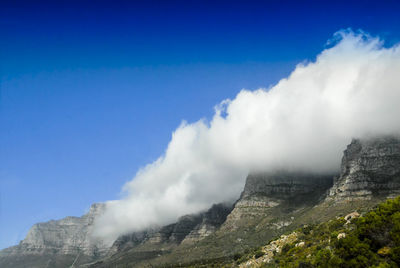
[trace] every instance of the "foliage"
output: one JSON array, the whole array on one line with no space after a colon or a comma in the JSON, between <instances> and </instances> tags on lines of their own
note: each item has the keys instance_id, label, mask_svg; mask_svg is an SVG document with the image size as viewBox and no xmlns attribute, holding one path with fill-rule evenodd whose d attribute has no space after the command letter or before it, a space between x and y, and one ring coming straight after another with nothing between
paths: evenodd
<instances>
[{"instance_id":1,"label":"foliage","mask_svg":"<svg viewBox=\"0 0 400 268\"><path fill-rule=\"evenodd\" d=\"M296 247L296 243L285 246L281 253L274 256L272 262L265 265L269 267L341 267L345 268L350 267L398 267L400 264L400 196L380 204L377 208L363 216L355 219L348 223L342 218L338 218L334 220L314 226L309 226L302 228L298 241L305 241L305 246L301 247Z\"/></svg>"},{"instance_id":2,"label":"foliage","mask_svg":"<svg viewBox=\"0 0 400 268\"><path fill-rule=\"evenodd\" d=\"M264 252L260 249L256 251L254 255L255 258L258 258L264 255Z\"/></svg>"}]
</instances>

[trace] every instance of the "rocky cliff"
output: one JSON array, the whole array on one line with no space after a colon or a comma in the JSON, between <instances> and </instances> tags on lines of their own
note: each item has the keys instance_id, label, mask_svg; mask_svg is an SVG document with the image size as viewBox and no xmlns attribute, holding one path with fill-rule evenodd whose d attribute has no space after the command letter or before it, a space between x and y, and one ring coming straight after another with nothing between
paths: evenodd
<instances>
[{"instance_id":1,"label":"rocky cliff","mask_svg":"<svg viewBox=\"0 0 400 268\"><path fill-rule=\"evenodd\" d=\"M90 267L113 267L121 264L121 259L123 264L136 265L141 266L153 259L162 257L169 254L178 247L184 245L190 248L195 243L203 240L215 232L225 221L227 216L232 210L232 205L226 204L217 204L212 206L209 210L197 214L187 215L182 217L175 223L163 227L150 229L121 236L116 240L108 253L108 256L102 260L95 263Z\"/></svg>"},{"instance_id":2,"label":"rocky cliff","mask_svg":"<svg viewBox=\"0 0 400 268\"><path fill-rule=\"evenodd\" d=\"M330 191L328 199L332 199L336 201L342 201L358 199L368 200L374 198L400 195L400 139L396 137L381 137L377 138L367 139L362 140L354 138L345 151L342 160L340 177L336 179L334 185Z\"/></svg>"},{"instance_id":3,"label":"rocky cliff","mask_svg":"<svg viewBox=\"0 0 400 268\"><path fill-rule=\"evenodd\" d=\"M176 223L161 227L133 233L119 237L114 243L110 250L109 254L112 254L116 252L131 249L137 247L141 247L159 245L163 244L164 246L169 244L176 245L183 243L192 243L203 239L215 231L225 221L227 216L232 211L232 206L227 204L216 204L206 211L201 213L183 216Z\"/></svg>"},{"instance_id":4,"label":"rocky cliff","mask_svg":"<svg viewBox=\"0 0 400 268\"><path fill-rule=\"evenodd\" d=\"M235 229L240 225L245 224L251 218L263 217L272 213L271 210L274 207L281 207L287 212L293 211L305 206L308 207L314 205L322 199L332 185L333 181L333 174L323 175L300 172L295 172L277 171L275 172L255 173L248 175L244 189L239 199L236 203L232 212L228 217L226 222L222 228ZM277 224L277 227L288 225L292 221L288 220Z\"/></svg>"},{"instance_id":5,"label":"rocky cliff","mask_svg":"<svg viewBox=\"0 0 400 268\"><path fill-rule=\"evenodd\" d=\"M29 231L25 239L21 241L19 245L5 249L0 252L0 267L50 267L55 265L60 267L64 264L68 266L97 259L105 254L109 247L100 241L92 239L91 235L94 219L104 210L104 204L93 204L88 213L80 217L67 217L60 220L52 220L48 222L35 224Z\"/></svg>"}]
</instances>

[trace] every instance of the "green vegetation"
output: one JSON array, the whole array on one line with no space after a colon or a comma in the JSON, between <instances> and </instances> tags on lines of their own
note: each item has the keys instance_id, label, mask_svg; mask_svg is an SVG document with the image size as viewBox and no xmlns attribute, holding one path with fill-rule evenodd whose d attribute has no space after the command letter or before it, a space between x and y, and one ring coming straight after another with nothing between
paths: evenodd
<instances>
[{"instance_id":1,"label":"green vegetation","mask_svg":"<svg viewBox=\"0 0 400 268\"><path fill-rule=\"evenodd\" d=\"M398 267L400 264L400 196L395 199L386 201L362 217L356 218L348 222L343 218L339 218L317 225L304 227L299 230L298 241L286 245L279 254L275 254L271 262L264 267L373 267ZM304 240L304 246L297 246L295 245Z\"/></svg>"},{"instance_id":2,"label":"green vegetation","mask_svg":"<svg viewBox=\"0 0 400 268\"><path fill-rule=\"evenodd\" d=\"M388 200L366 213L367 209L357 206L366 215L346 221L343 216L322 223L305 225L301 228L296 230L297 238L293 243L283 244L279 253L274 252L269 263L258 262L257 267L293 267L344 267L400 267L400 197ZM217 258L203 258L195 261L171 264L161 264L156 267L235 267L261 257L265 258L264 246L260 247L248 248L242 251L230 254ZM341 210L343 215L355 210L353 205L352 210L346 209ZM271 230L265 229L259 232L268 232ZM292 233L287 230L286 235ZM264 241L263 245L269 244Z\"/></svg>"}]
</instances>

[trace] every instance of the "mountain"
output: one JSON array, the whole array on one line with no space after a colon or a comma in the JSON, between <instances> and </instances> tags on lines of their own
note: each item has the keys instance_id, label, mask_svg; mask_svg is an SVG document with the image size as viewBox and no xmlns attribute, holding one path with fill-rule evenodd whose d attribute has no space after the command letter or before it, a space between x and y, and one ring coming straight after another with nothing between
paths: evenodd
<instances>
[{"instance_id":1,"label":"mountain","mask_svg":"<svg viewBox=\"0 0 400 268\"><path fill-rule=\"evenodd\" d=\"M203 264L208 265L226 263L231 263L234 258L261 246L273 239L308 224L317 224L356 211L362 214L386 199L400 194L400 139L396 137L381 137L366 139L353 139L344 152L340 171L336 174L322 174L281 170L272 172L254 172L248 175L241 197L232 205L219 203L208 210L197 214L183 216L176 223L161 227L144 230L119 237L109 249L102 247L101 241L96 244L87 244L91 223L82 219L91 212L81 218L74 218L75 222L86 223L82 225L75 224L76 228L69 229L65 227L68 218L58 221L32 226L34 236L30 234L17 246L3 250L0 254L0 267L24 267L14 265L19 261L26 264L28 260L40 259L42 264L47 260L68 259L69 266L74 262L78 252L80 255L74 265L93 262L85 266L99 267L187 266ZM50 267L65 267L59 261ZM85 235L77 235L79 227ZM63 234L55 236L48 233ZM80 239L73 239L74 235Z\"/></svg>"},{"instance_id":2,"label":"mountain","mask_svg":"<svg viewBox=\"0 0 400 268\"><path fill-rule=\"evenodd\" d=\"M105 204L93 204L88 213L80 217L67 217L60 220L52 220L48 222L35 224L29 231L25 239L21 241L19 245L5 249L0 252L0 267L12 267L16 268L21 267L64 267L86 263L93 261L105 255L108 251L109 247L101 241L94 241L91 237L94 219L104 211Z\"/></svg>"},{"instance_id":3,"label":"mountain","mask_svg":"<svg viewBox=\"0 0 400 268\"><path fill-rule=\"evenodd\" d=\"M127 263L132 262L136 263L141 262L145 264L152 259L171 254L177 247L182 246L191 247L198 242L203 240L218 229L225 221L227 216L232 211L232 206L227 204L218 204L213 206L208 210L198 214L182 216L176 223L159 228L147 230L140 232L135 232L129 235L122 236L115 241L111 249L107 258L92 265L91 267L113 267L119 265Z\"/></svg>"},{"instance_id":4,"label":"mountain","mask_svg":"<svg viewBox=\"0 0 400 268\"><path fill-rule=\"evenodd\" d=\"M267 217L272 213L277 216L275 209L282 209L282 213L289 213L296 210L317 204L332 185L333 181L333 174L322 175L300 172L294 172L279 171L271 173L260 173L250 174L247 178L244 189L232 212L229 216L223 228L227 230L233 230L242 225L247 226L249 218ZM289 219L274 223L277 229L287 226L293 221Z\"/></svg>"},{"instance_id":5,"label":"mountain","mask_svg":"<svg viewBox=\"0 0 400 268\"><path fill-rule=\"evenodd\" d=\"M394 137L383 137L364 140L354 139L348 146L343 156L341 168L341 174L330 191L329 198L340 201L359 199L368 200L375 197L384 196L394 196L400 194L400 151L399 140Z\"/></svg>"}]
</instances>

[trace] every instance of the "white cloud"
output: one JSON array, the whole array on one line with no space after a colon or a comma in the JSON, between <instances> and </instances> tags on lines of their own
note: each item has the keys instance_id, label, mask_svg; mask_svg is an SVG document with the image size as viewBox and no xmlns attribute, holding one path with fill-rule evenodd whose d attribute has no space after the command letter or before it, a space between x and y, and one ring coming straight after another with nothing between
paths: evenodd
<instances>
[{"instance_id":1,"label":"white cloud","mask_svg":"<svg viewBox=\"0 0 400 268\"><path fill-rule=\"evenodd\" d=\"M400 133L400 54L398 46L385 49L381 40L362 33L354 33L350 31L340 31L335 36L336 43L319 54L315 62L299 64L290 76L269 89L261 89L253 91L243 90L232 100L224 100L217 107L213 119L209 122L202 120L190 124L184 123L174 132L164 155L154 162L141 169L132 180L123 187L128 196L121 200L108 202L106 213L96 221L95 235L105 238L111 241L121 234L142 229L150 226L167 224L175 221L179 216L208 208L214 203L236 200L242 190L246 176L250 170L268 170L285 168L295 170L310 170L316 172L332 172L338 170L342 152L352 137Z\"/></svg>"}]
</instances>

